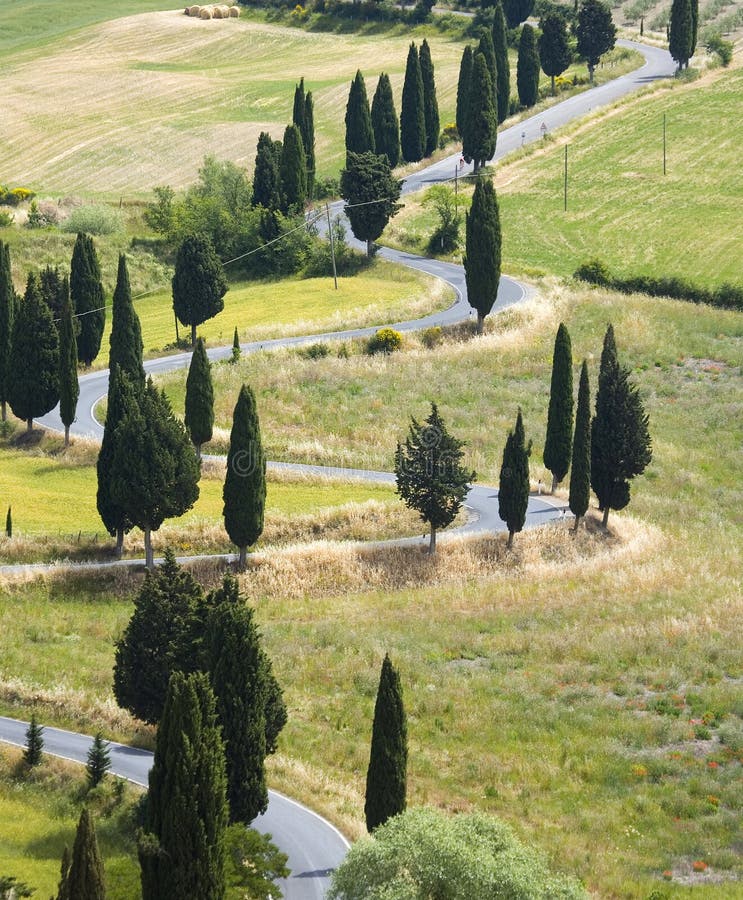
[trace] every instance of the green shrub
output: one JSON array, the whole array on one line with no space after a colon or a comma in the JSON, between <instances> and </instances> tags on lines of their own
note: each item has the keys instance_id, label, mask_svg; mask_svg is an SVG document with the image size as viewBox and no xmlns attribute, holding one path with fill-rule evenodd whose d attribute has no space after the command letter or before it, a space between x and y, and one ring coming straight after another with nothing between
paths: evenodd
<instances>
[{"instance_id":1,"label":"green shrub","mask_svg":"<svg viewBox=\"0 0 743 900\"><path fill-rule=\"evenodd\" d=\"M327 199L334 199L340 196L340 183L338 177L326 177L315 181L314 187L314 197L316 200Z\"/></svg>"},{"instance_id":2,"label":"green shrub","mask_svg":"<svg viewBox=\"0 0 743 900\"><path fill-rule=\"evenodd\" d=\"M448 123L443 128L439 138L439 148L444 149L449 144L459 141L460 137L455 123Z\"/></svg>"},{"instance_id":3,"label":"green shrub","mask_svg":"<svg viewBox=\"0 0 743 900\"><path fill-rule=\"evenodd\" d=\"M330 349L327 343L321 342L314 343L302 348L300 348L299 353L302 357L313 360L325 358L329 355Z\"/></svg>"},{"instance_id":4,"label":"green shrub","mask_svg":"<svg viewBox=\"0 0 743 900\"><path fill-rule=\"evenodd\" d=\"M713 34L707 39L706 46L707 52L716 54L719 58L722 65L726 67L730 64L733 54L733 43L724 39L718 34Z\"/></svg>"},{"instance_id":5,"label":"green shrub","mask_svg":"<svg viewBox=\"0 0 743 900\"><path fill-rule=\"evenodd\" d=\"M421 333L421 340L424 346L428 349L432 349L440 345L443 340L443 332L441 326L433 326L423 330Z\"/></svg>"},{"instance_id":6,"label":"green shrub","mask_svg":"<svg viewBox=\"0 0 743 900\"><path fill-rule=\"evenodd\" d=\"M379 330L367 341L367 352L372 355L379 353L391 353L400 349L402 345L402 335L397 331L388 327Z\"/></svg>"},{"instance_id":7,"label":"green shrub","mask_svg":"<svg viewBox=\"0 0 743 900\"><path fill-rule=\"evenodd\" d=\"M13 224L14 219L14 215L11 213L4 210L0 210L0 228L8 227Z\"/></svg>"},{"instance_id":8,"label":"green shrub","mask_svg":"<svg viewBox=\"0 0 743 900\"><path fill-rule=\"evenodd\" d=\"M721 743L727 747L734 753L740 753L743 749L743 723L736 719L732 719L721 724L718 731L718 735Z\"/></svg>"},{"instance_id":9,"label":"green shrub","mask_svg":"<svg viewBox=\"0 0 743 900\"><path fill-rule=\"evenodd\" d=\"M81 206L74 210L69 217L61 226L61 230L68 233L85 233L98 236L122 232L124 228L123 218L120 213L116 210L104 205Z\"/></svg>"},{"instance_id":10,"label":"green shrub","mask_svg":"<svg viewBox=\"0 0 743 900\"><path fill-rule=\"evenodd\" d=\"M10 189L4 185L0 185L0 204L15 207L35 196L34 192L29 189L23 188L18 188Z\"/></svg>"}]
</instances>

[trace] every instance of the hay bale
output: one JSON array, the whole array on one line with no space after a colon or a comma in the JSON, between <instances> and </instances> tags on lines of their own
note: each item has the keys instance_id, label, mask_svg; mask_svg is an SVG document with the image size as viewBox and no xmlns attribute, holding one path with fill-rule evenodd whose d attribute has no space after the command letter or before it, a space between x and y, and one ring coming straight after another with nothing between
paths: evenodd
<instances>
[{"instance_id":1,"label":"hay bale","mask_svg":"<svg viewBox=\"0 0 743 900\"><path fill-rule=\"evenodd\" d=\"M206 7L202 7L199 14L199 18L203 20L212 19L212 10Z\"/></svg>"},{"instance_id":2,"label":"hay bale","mask_svg":"<svg viewBox=\"0 0 743 900\"><path fill-rule=\"evenodd\" d=\"M201 10L201 5L193 5L188 8L189 15L193 17L199 18Z\"/></svg>"},{"instance_id":3,"label":"hay bale","mask_svg":"<svg viewBox=\"0 0 743 900\"><path fill-rule=\"evenodd\" d=\"M229 18L229 7L225 5L221 5L217 8L219 8L221 14L221 18L225 19Z\"/></svg>"},{"instance_id":4,"label":"hay bale","mask_svg":"<svg viewBox=\"0 0 743 900\"><path fill-rule=\"evenodd\" d=\"M187 16L191 15L190 14L190 10L187 6L184 10L184 14Z\"/></svg>"},{"instance_id":5,"label":"hay bale","mask_svg":"<svg viewBox=\"0 0 743 900\"><path fill-rule=\"evenodd\" d=\"M231 17L238 18L240 15L240 11L239 7L235 6L231 6L229 9L229 14L228 12L229 17Z\"/></svg>"},{"instance_id":6,"label":"hay bale","mask_svg":"<svg viewBox=\"0 0 743 900\"><path fill-rule=\"evenodd\" d=\"M222 19L223 17L221 7L214 7L212 11L212 18L217 19Z\"/></svg>"}]
</instances>

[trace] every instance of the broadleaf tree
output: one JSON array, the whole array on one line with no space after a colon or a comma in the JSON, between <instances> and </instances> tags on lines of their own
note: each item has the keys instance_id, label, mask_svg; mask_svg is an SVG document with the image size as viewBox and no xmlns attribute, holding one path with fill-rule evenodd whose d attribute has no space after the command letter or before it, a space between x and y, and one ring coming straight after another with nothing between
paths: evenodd
<instances>
[{"instance_id":1,"label":"broadleaf tree","mask_svg":"<svg viewBox=\"0 0 743 900\"><path fill-rule=\"evenodd\" d=\"M380 237L390 219L403 207L397 203L401 190L401 182L393 177L387 157L370 153L348 153L346 167L341 173L341 194L346 203L344 210L349 220L354 236L367 243L367 256L372 257L374 250L374 241Z\"/></svg>"},{"instance_id":2,"label":"broadleaf tree","mask_svg":"<svg viewBox=\"0 0 743 900\"><path fill-rule=\"evenodd\" d=\"M203 235L193 235L185 239L178 249L172 285L173 307L176 315L183 325L191 326L191 344L195 347L197 326L221 312L224 307L224 296L228 288L222 265L209 238Z\"/></svg>"},{"instance_id":3,"label":"broadleaf tree","mask_svg":"<svg viewBox=\"0 0 743 900\"><path fill-rule=\"evenodd\" d=\"M553 12L546 15L540 22L541 33L538 42L538 50L540 62L542 69L551 80L551 94L555 97L555 78L563 73L569 66L572 58L565 21L562 15Z\"/></svg>"},{"instance_id":4,"label":"broadleaf tree","mask_svg":"<svg viewBox=\"0 0 743 900\"><path fill-rule=\"evenodd\" d=\"M587 63L590 84L593 84L594 72L602 55L610 51L615 46L616 36L616 28L613 22L611 8L600 0L583 0L579 9L576 29L577 45L577 52Z\"/></svg>"}]
</instances>

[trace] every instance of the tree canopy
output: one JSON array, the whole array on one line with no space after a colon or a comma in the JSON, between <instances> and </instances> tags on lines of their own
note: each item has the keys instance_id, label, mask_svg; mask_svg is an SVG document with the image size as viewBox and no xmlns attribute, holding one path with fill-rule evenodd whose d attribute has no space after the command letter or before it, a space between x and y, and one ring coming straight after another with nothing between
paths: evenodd
<instances>
[{"instance_id":1,"label":"tree canopy","mask_svg":"<svg viewBox=\"0 0 743 900\"><path fill-rule=\"evenodd\" d=\"M203 339L199 337L193 352L186 382L185 411L184 423L197 452L197 457L201 458L201 445L211 440L214 420L214 396L210 364Z\"/></svg>"},{"instance_id":2,"label":"tree canopy","mask_svg":"<svg viewBox=\"0 0 743 900\"><path fill-rule=\"evenodd\" d=\"M430 156L437 149L440 131L440 118L436 91L434 67L428 42L425 38L422 42L419 57L423 89L423 98L425 133L425 139L424 156ZM378 146L377 153L383 152Z\"/></svg>"},{"instance_id":3,"label":"tree canopy","mask_svg":"<svg viewBox=\"0 0 743 900\"><path fill-rule=\"evenodd\" d=\"M474 162L474 173L495 154L497 138L497 116L492 81L485 57L478 51L474 54L470 89L468 97L468 106L464 121L464 131L462 135L463 155L466 160Z\"/></svg>"},{"instance_id":4,"label":"tree canopy","mask_svg":"<svg viewBox=\"0 0 743 900\"><path fill-rule=\"evenodd\" d=\"M520 104L525 107L531 107L537 103L540 67L540 61L534 29L527 23L522 27L518 50L517 67L517 87Z\"/></svg>"},{"instance_id":5,"label":"tree canopy","mask_svg":"<svg viewBox=\"0 0 743 900\"><path fill-rule=\"evenodd\" d=\"M521 531L524 527L529 495L529 458L531 450L531 441L526 445L525 434L521 410L519 409L515 426L508 436L503 454L499 480L498 501L500 519L505 522L509 532L508 547L512 546L514 534Z\"/></svg>"},{"instance_id":6,"label":"tree canopy","mask_svg":"<svg viewBox=\"0 0 743 900\"><path fill-rule=\"evenodd\" d=\"M546 436L543 457L544 465L553 475L552 492L565 477L570 467L572 448L573 414L573 386L572 357L570 335L564 323L559 324L554 347Z\"/></svg>"},{"instance_id":7,"label":"tree canopy","mask_svg":"<svg viewBox=\"0 0 743 900\"><path fill-rule=\"evenodd\" d=\"M372 257L374 241L380 237L390 218L396 214L402 206L397 203L401 190L401 182L393 178L387 157L368 152L360 154L349 152L347 156L347 166L341 173L341 194L346 203L344 210L350 222L353 233L356 238L367 242L367 255Z\"/></svg>"},{"instance_id":8,"label":"tree canopy","mask_svg":"<svg viewBox=\"0 0 743 900\"><path fill-rule=\"evenodd\" d=\"M394 105L394 99L391 84L387 74L381 72L372 102L371 111L371 117L376 151L380 155L385 155L391 168L397 166L400 160L400 141L399 124Z\"/></svg>"},{"instance_id":9,"label":"tree canopy","mask_svg":"<svg viewBox=\"0 0 743 900\"><path fill-rule=\"evenodd\" d=\"M463 261L466 281L468 302L477 313L477 332L482 334L484 318L490 313L497 298L501 269L501 233L499 213L496 194L491 180L480 178L476 183L470 210L466 214L466 243Z\"/></svg>"},{"instance_id":10,"label":"tree canopy","mask_svg":"<svg viewBox=\"0 0 743 900\"><path fill-rule=\"evenodd\" d=\"M209 238L203 235L193 235L184 240L178 250L172 284L173 307L176 315L183 324L191 326L192 347L196 342L196 327L221 312L224 307L223 296L228 291L228 286L221 263L216 254Z\"/></svg>"},{"instance_id":11,"label":"tree canopy","mask_svg":"<svg viewBox=\"0 0 743 900\"><path fill-rule=\"evenodd\" d=\"M105 302L99 262L92 237L83 233L78 233L72 254L70 278L70 294L80 330L77 339L79 361L88 367L95 359L99 352L105 324Z\"/></svg>"},{"instance_id":12,"label":"tree canopy","mask_svg":"<svg viewBox=\"0 0 743 900\"><path fill-rule=\"evenodd\" d=\"M346 108L345 121L346 130L345 143L347 153L357 153L374 152L375 144L369 106L364 78L360 70L358 70L351 84Z\"/></svg>"},{"instance_id":13,"label":"tree canopy","mask_svg":"<svg viewBox=\"0 0 743 900\"><path fill-rule=\"evenodd\" d=\"M561 75L569 66L572 58L572 54L569 46L565 18L561 15L553 12L547 14L540 22L541 33L538 43L538 52L542 69L551 79L551 94L555 96L555 77Z\"/></svg>"},{"instance_id":14,"label":"tree canopy","mask_svg":"<svg viewBox=\"0 0 743 900\"><path fill-rule=\"evenodd\" d=\"M418 50L414 42L409 47L402 95L400 121L400 134L402 158L407 162L416 162L424 158L426 143L426 126L424 104L424 87Z\"/></svg>"},{"instance_id":15,"label":"tree canopy","mask_svg":"<svg viewBox=\"0 0 743 900\"><path fill-rule=\"evenodd\" d=\"M587 61L590 82L593 83L594 71L599 62L602 55L610 50L615 46L616 36L616 28L613 23L611 9L601 0L583 0L578 13L578 20L576 28L577 44L577 53Z\"/></svg>"}]
</instances>

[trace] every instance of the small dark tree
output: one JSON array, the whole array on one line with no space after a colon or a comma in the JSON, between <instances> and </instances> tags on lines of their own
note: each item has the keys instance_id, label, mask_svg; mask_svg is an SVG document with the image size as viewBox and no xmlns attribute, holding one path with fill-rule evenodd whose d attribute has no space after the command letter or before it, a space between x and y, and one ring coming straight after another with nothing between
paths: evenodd
<instances>
[{"instance_id":1,"label":"small dark tree","mask_svg":"<svg viewBox=\"0 0 743 900\"><path fill-rule=\"evenodd\" d=\"M167 398L157 390L150 380L139 401L133 396L127 398L125 410L117 429L113 463L114 474L111 486L112 497L130 521L144 532L146 564L149 569L154 567L151 534L159 529L165 519L182 515L193 506L199 495L199 467L184 425L174 416Z\"/></svg>"},{"instance_id":2,"label":"small dark tree","mask_svg":"<svg viewBox=\"0 0 743 900\"><path fill-rule=\"evenodd\" d=\"M466 216L466 244L463 262L466 280L468 302L477 312L477 333L482 334L484 319L490 312L497 298L501 269L501 232L497 197L491 180L477 179L471 207Z\"/></svg>"},{"instance_id":3,"label":"small dark tree","mask_svg":"<svg viewBox=\"0 0 743 900\"><path fill-rule=\"evenodd\" d=\"M643 472L652 459L652 449L648 426L649 420L642 403L638 388L631 383L629 369L619 365L613 328L610 324L605 335L600 367L595 415L591 427L591 485L599 500L599 509L603 511L603 527L607 526L610 509L621 510L628 505L630 498L630 480Z\"/></svg>"},{"instance_id":4,"label":"small dark tree","mask_svg":"<svg viewBox=\"0 0 743 900\"><path fill-rule=\"evenodd\" d=\"M8 398L8 389L12 340L13 321L16 305L15 291L13 285L11 271L10 249L8 244L0 242L0 404L2 421L6 421L7 413L6 407Z\"/></svg>"},{"instance_id":5,"label":"small dark tree","mask_svg":"<svg viewBox=\"0 0 743 900\"><path fill-rule=\"evenodd\" d=\"M591 438L590 391L587 364L584 359L581 369L575 423L569 495L569 507L575 518L574 532L578 530L580 520L585 514L589 506L590 492Z\"/></svg>"},{"instance_id":6,"label":"small dark tree","mask_svg":"<svg viewBox=\"0 0 743 900\"><path fill-rule=\"evenodd\" d=\"M241 353L240 341L237 327L235 327L233 335L232 353L231 356L230 361L233 365L240 361Z\"/></svg>"},{"instance_id":7,"label":"small dark tree","mask_svg":"<svg viewBox=\"0 0 743 900\"><path fill-rule=\"evenodd\" d=\"M695 42L692 0L673 0L670 16L669 31L669 51L673 59L677 62L679 71L688 66L692 53L692 46Z\"/></svg>"},{"instance_id":8,"label":"small dark tree","mask_svg":"<svg viewBox=\"0 0 743 900\"><path fill-rule=\"evenodd\" d=\"M578 13L578 22L576 27L577 45L577 53L587 61L590 83L593 83L594 71L599 62L602 55L610 50L615 46L616 36L616 28L613 23L611 9L601 0L583 0Z\"/></svg>"},{"instance_id":9,"label":"small dark tree","mask_svg":"<svg viewBox=\"0 0 743 900\"><path fill-rule=\"evenodd\" d=\"M63 877L66 893L64 900L105 900L106 895L104 869L98 846L95 828L88 808L84 807L81 813L77 828L72 854L67 872Z\"/></svg>"},{"instance_id":10,"label":"small dark tree","mask_svg":"<svg viewBox=\"0 0 743 900\"><path fill-rule=\"evenodd\" d=\"M71 861L71 856L69 846L65 845L61 861L60 881L58 885L58 890L56 896L53 900L71 900L69 889L69 872Z\"/></svg>"},{"instance_id":11,"label":"small dark tree","mask_svg":"<svg viewBox=\"0 0 743 900\"><path fill-rule=\"evenodd\" d=\"M44 415L52 410L59 400L59 347L58 334L48 306L43 302L35 275L29 273L25 295L14 316L8 385L8 400L14 414L27 422L28 433L32 431L34 418Z\"/></svg>"},{"instance_id":12,"label":"small dark tree","mask_svg":"<svg viewBox=\"0 0 743 900\"><path fill-rule=\"evenodd\" d=\"M470 45L466 45L463 51L460 67L458 80L456 102L456 124L459 135L462 140L467 129L467 117L469 113L470 97L470 90L472 81L473 59L473 52Z\"/></svg>"},{"instance_id":13,"label":"small dark tree","mask_svg":"<svg viewBox=\"0 0 743 900\"><path fill-rule=\"evenodd\" d=\"M510 108L510 65L508 51L506 24L501 1L495 3L495 9L492 30L493 43L496 57L497 79L497 94L498 98L497 109L499 125L508 117Z\"/></svg>"},{"instance_id":14,"label":"small dark tree","mask_svg":"<svg viewBox=\"0 0 743 900\"><path fill-rule=\"evenodd\" d=\"M66 296L58 328L60 346L59 363L59 381L60 417L65 429L65 447L69 446L69 429L75 419L77 403L79 395L79 384L77 368L78 361L76 336L71 302L69 294L69 283L65 275L62 285L62 289Z\"/></svg>"},{"instance_id":15,"label":"small dark tree","mask_svg":"<svg viewBox=\"0 0 743 900\"><path fill-rule=\"evenodd\" d=\"M424 107L424 91L420 61L418 51L415 43L411 43L408 53L405 76L403 85L400 120L400 134L402 159L407 162L417 162L423 158L426 144L426 127Z\"/></svg>"},{"instance_id":16,"label":"small dark tree","mask_svg":"<svg viewBox=\"0 0 743 900\"><path fill-rule=\"evenodd\" d=\"M394 105L394 99L389 76L381 72L372 102L371 115L375 146L378 154L385 155L391 168L397 166L400 160L400 141L399 124Z\"/></svg>"},{"instance_id":17,"label":"small dark tree","mask_svg":"<svg viewBox=\"0 0 743 900\"><path fill-rule=\"evenodd\" d=\"M105 324L105 303L99 262L92 237L83 233L78 233L73 250L70 277L70 291L73 307L78 320L80 330L77 339L77 344L79 361L88 367L98 355Z\"/></svg>"},{"instance_id":18,"label":"small dark tree","mask_svg":"<svg viewBox=\"0 0 743 900\"><path fill-rule=\"evenodd\" d=\"M21 900L21 898L31 898L35 892L34 888L30 887L27 883L19 881L15 876L8 876L0 875L0 900Z\"/></svg>"},{"instance_id":19,"label":"small dark tree","mask_svg":"<svg viewBox=\"0 0 743 900\"><path fill-rule=\"evenodd\" d=\"M210 365L203 339L199 338L193 352L186 383L185 412L185 425L196 449L197 457L201 459L201 445L211 440L214 420L214 396Z\"/></svg>"},{"instance_id":20,"label":"small dark tree","mask_svg":"<svg viewBox=\"0 0 743 900\"><path fill-rule=\"evenodd\" d=\"M375 706L369 764L367 774L365 800L365 814L367 830L371 832L390 818L404 811L406 807L407 763L407 726L399 674L391 663L389 655L384 656Z\"/></svg>"},{"instance_id":21,"label":"small dark tree","mask_svg":"<svg viewBox=\"0 0 743 900\"><path fill-rule=\"evenodd\" d=\"M373 153L347 153L347 167L341 173L341 193L346 203L344 210L349 219L354 236L367 242L367 256L372 257L374 241L380 237L390 218L398 212L402 206L396 202L400 195L401 182L393 178L386 156L379 156Z\"/></svg>"},{"instance_id":22,"label":"small dark tree","mask_svg":"<svg viewBox=\"0 0 743 900\"><path fill-rule=\"evenodd\" d=\"M143 365L143 345L140 321L133 305L126 258L124 254L119 254L117 280L112 302L112 325L110 337L109 371L116 366L138 386L144 386L145 376Z\"/></svg>"},{"instance_id":23,"label":"small dark tree","mask_svg":"<svg viewBox=\"0 0 743 900\"><path fill-rule=\"evenodd\" d=\"M305 152L307 172L307 199L312 200L314 196L314 189L316 166L314 120L314 106L312 92L307 92L305 99L305 111L304 124L301 130L303 146Z\"/></svg>"},{"instance_id":24,"label":"small dark tree","mask_svg":"<svg viewBox=\"0 0 743 900\"><path fill-rule=\"evenodd\" d=\"M58 267L54 267L47 265L39 272L39 282L41 297L49 308L53 319L56 323L61 317L65 296L63 285L63 277ZM67 285L67 296L69 296L69 279Z\"/></svg>"},{"instance_id":25,"label":"small dark tree","mask_svg":"<svg viewBox=\"0 0 743 900\"><path fill-rule=\"evenodd\" d=\"M266 490L266 460L262 445L259 421L253 391L243 384L234 411L227 462L227 472L223 491L225 528L230 539L239 549L238 568L243 569L246 564L247 548L255 543L263 532Z\"/></svg>"},{"instance_id":26,"label":"small dark tree","mask_svg":"<svg viewBox=\"0 0 743 900\"><path fill-rule=\"evenodd\" d=\"M86 774L89 787L94 788L102 782L107 772L111 765L110 756L110 751L106 742L103 739L102 734L99 730L96 734L87 755ZM74 851L73 853L73 865L74 863Z\"/></svg>"},{"instance_id":27,"label":"small dark tree","mask_svg":"<svg viewBox=\"0 0 743 900\"><path fill-rule=\"evenodd\" d=\"M307 197L307 163L300 130L297 126L292 124L287 126L284 133L281 161L279 170L283 211L287 213L299 213L303 210Z\"/></svg>"},{"instance_id":28,"label":"small dark tree","mask_svg":"<svg viewBox=\"0 0 743 900\"><path fill-rule=\"evenodd\" d=\"M436 92L434 68L428 43L425 38L421 45L419 58L423 88L423 95L425 134L425 156L430 156L437 149L440 131L440 121L438 104ZM384 152L377 146L377 153Z\"/></svg>"},{"instance_id":29,"label":"small dark tree","mask_svg":"<svg viewBox=\"0 0 743 900\"><path fill-rule=\"evenodd\" d=\"M514 29L531 15L534 7L534 0L504 0L503 7L506 20L509 28Z\"/></svg>"},{"instance_id":30,"label":"small dark tree","mask_svg":"<svg viewBox=\"0 0 743 900\"><path fill-rule=\"evenodd\" d=\"M490 75L484 55L478 51L474 56L468 112L465 121L465 130L462 136L463 155L466 160L475 162L473 169L476 174L481 166L491 159L495 152L497 139L497 115Z\"/></svg>"},{"instance_id":31,"label":"small dark tree","mask_svg":"<svg viewBox=\"0 0 743 900\"><path fill-rule=\"evenodd\" d=\"M560 75L569 67L571 60L571 51L569 46L565 20L562 15L555 13L549 13L542 20L540 24L541 32L538 43L538 51L542 69L551 79L551 94L555 97L555 77Z\"/></svg>"},{"instance_id":32,"label":"small dark tree","mask_svg":"<svg viewBox=\"0 0 743 900\"><path fill-rule=\"evenodd\" d=\"M475 477L475 473L464 468L462 463L464 443L450 435L438 412L436 404L431 403L431 412L422 425L412 417L408 435L404 445L398 443L395 460L396 490L407 506L417 511L423 521L430 526L430 538L429 553L435 553L437 529L447 527L457 515Z\"/></svg>"},{"instance_id":33,"label":"small dark tree","mask_svg":"<svg viewBox=\"0 0 743 900\"><path fill-rule=\"evenodd\" d=\"M42 760L42 753L44 745L43 732L43 726L39 725L35 713L33 713L28 727L25 736L26 741L23 756L24 762L30 767L38 766Z\"/></svg>"},{"instance_id":34,"label":"small dark tree","mask_svg":"<svg viewBox=\"0 0 743 900\"><path fill-rule=\"evenodd\" d=\"M185 238L178 250L172 284L173 306L177 317L185 325L191 325L192 347L196 342L196 327L216 315L224 309L223 297L229 288L220 262L208 237L201 234Z\"/></svg>"},{"instance_id":35,"label":"small dark tree","mask_svg":"<svg viewBox=\"0 0 743 900\"><path fill-rule=\"evenodd\" d=\"M477 51L483 54L488 70L490 78L493 96L493 107L496 114L496 125L498 114L498 91L497 60L491 31L488 28L482 31Z\"/></svg>"},{"instance_id":36,"label":"small dark tree","mask_svg":"<svg viewBox=\"0 0 743 900\"><path fill-rule=\"evenodd\" d=\"M145 825L138 837L143 900L225 900L225 833L228 817L224 747L217 721L215 699L206 675L174 673L171 678L162 718L158 731L153 765L149 777L149 790Z\"/></svg>"},{"instance_id":37,"label":"small dark tree","mask_svg":"<svg viewBox=\"0 0 743 900\"><path fill-rule=\"evenodd\" d=\"M691 0L692 27L691 30L691 45L689 59L691 59L695 52L697 43L698 35L699 11L699 0Z\"/></svg>"},{"instance_id":38,"label":"small dark tree","mask_svg":"<svg viewBox=\"0 0 743 900\"><path fill-rule=\"evenodd\" d=\"M573 379L571 345L570 336L564 323L560 323L554 345L553 360L546 437L543 457L544 465L552 474L552 493L566 476L570 466L572 447L573 415Z\"/></svg>"},{"instance_id":39,"label":"small dark tree","mask_svg":"<svg viewBox=\"0 0 743 900\"><path fill-rule=\"evenodd\" d=\"M252 206L262 206L267 209L274 209L280 207L280 183L275 144L267 132L261 132L258 140L253 179L252 196Z\"/></svg>"},{"instance_id":40,"label":"small dark tree","mask_svg":"<svg viewBox=\"0 0 743 900\"><path fill-rule=\"evenodd\" d=\"M526 444L521 410L519 409L514 430L509 433L504 450L499 481L498 501L500 518L506 523L509 533L507 548L512 548L514 534L521 531L524 526L529 496L529 458L532 443Z\"/></svg>"},{"instance_id":41,"label":"small dark tree","mask_svg":"<svg viewBox=\"0 0 743 900\"><path fill-rule=\"evenodd\" d=\"M540 62L534 29L526 23L522 28L519 44L517 63L517 87L519 100L523 107L532 107L537 101L540 69Z\"/></svg>"},{"instance_id":42,"label":"small dark tree","mask_svg":"<svg viewBox=\"0 0 743 900\"><path fill-rule=\"evenodd\" d=\"M346 135L345 140L346 151L356 153L374 152L375 148L374 137L367 94L362 72L358 69L350 87L345 116Z\"/></svg>"},{"instance_id":43,"label":"small dark tree","mask_svg":"<svg viewBox=\"0 0 743 900\"><path fill-rule=\"evenodd\" d=\"M191 672L196 669L198 652L193 642L197 641L199 603L203 602L203 592L191 574L178 565L172 550L167 549L163 564L148 574L134 601L134 610L121 638L117 641L113 674L113 691L118 705L149 724L157 724L161 718L170 678L174 671Z\"/></svg>"},{"instance_id":44,"label":"small dark tree","mask_svg":"<svg viewBox=\"0 0 743 900\"><path fill-rule=\"evenodd\" d=\"M291 873L286 864L288 858L287 854L283 853L272 843L270 834L262 834L255 829L236 824L229 827L226 832L227 853L233 863L228 878L228 886L242 888L244 895L252 900L273 900L278 896L275 881L281 878L288 878Z\"/></svg>"},{"instance_id":45,"label":"small dark tree","mask_svg":"<svg viewBox=\"0 0 743 900\"><path fill-rule=\"evenodd\" d=\"M6 518L5 530L7 538L11 538L13 533L12 512L12 508L13 507L9 506L7 511Z\"/></svg>"}]
</instances>

